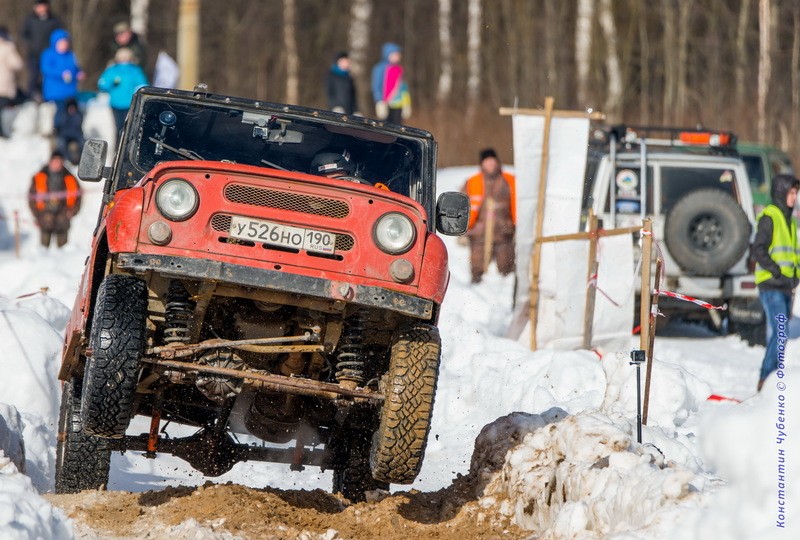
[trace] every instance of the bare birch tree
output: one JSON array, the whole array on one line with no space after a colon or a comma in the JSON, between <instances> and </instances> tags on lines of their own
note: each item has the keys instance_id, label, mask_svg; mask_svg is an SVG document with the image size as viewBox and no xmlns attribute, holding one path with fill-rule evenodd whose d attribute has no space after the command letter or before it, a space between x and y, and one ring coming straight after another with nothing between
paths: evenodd
<instances>
[{"instance_id":1,"label":"bare birch tree","mask_svg":"<svg viewBox=\"0 0 800 540\"><path fill-rule=\"evenodd\" d=\"M299 99L299 60L296 37L296 4L295 0L283 0L284 10L284 47L286 58L286 100L288 103L297 104Z\"/></svg>"},{"instance_id":2,"label":"bare birch tree","mask_svg":"<svg viewBox=\"0 0 800 540\"><path fill-rule=\"evenodd\" d=\"M614 20L611 0L601 0L599 18L606 43L606 67L608 80L607 83L607 95L604 106L607 114L615 119L620 110L622 93L622 82L617 43L617 33L616 24Z\"/></svg>"},{"instance_id":3,"label":"bare birch tree","mask_svg":"<svg viewBox=\"0 0 800 540\"><path fill-rule=\"evenodd\" d=\"M348 32L348 43L352 74L357 83L358 101L363 112L369 114L367 106L371 99L366 100L371 94L369 90L369 81L366 68L367 50L369 45L370 29L370 21L373 10L372 0L352 0L351 6L350 21Z\"/></svg>"},{"instance_id":4,"label":"bare birch tree","mask_svg":"<svg viewBox=\"0 0 800 540\"><path fill-rule=\"evenodd\" d=\"M592 29L594 17L595 5L595 0L579 0L576 18L575 49L575 57L577 69L577 93L579 107L587 107L590 105L588 92L590 67L592 44Z\"/></svg>"},{"instance_id":5,"label":"bare birch tree","mask_svg":"<svg viewBox=\"0 0 800 540\"><path fill-rule=\"evenodd\" d=\"M440 52L440 70L437 88L437 100L441 102L447 102L452 94L453 72L452 43L451 34L451 20L452 4L451 0L439 0L438 24L438 28Z\"/></svg>"},{"instance_id":6,"label":"bare birch tree","mask_svg":"<svg viewBox=\"0 0 800 540\"><path fill-rule=\"evenodd\" d=\"M482 22L482 11L481 0L469 0L468 9L467 40L467 62L468 76L467 81L468 113L470 116L474 115L475 109L480 95L481 77L481 50L482 40L481 36Z\"/></svg>"},{"instance_id":7,"label":"bare birch tree","mask_svg":"<svg viewBox=\"0 0 800 540\"><path fill-rule=\"evenodd\" d=\"M678 21L678 39L676 87L676 119L681 123L686 113L688 103L687 88L688 35L690 31L689 26L691 13L693 5L693 0L682 0L679 4Z\"/></svg>"},{"instance_id":8,"label":"bare birch tree","mask_svg":"<svg viewBox=\"0 0 800 540\"><path fill-rule=\"evenodd\" d=\"M735 102L738 106L744 104L745 100L746 84L746 71L748 62L747 33L750 14L750 0L742 0L739 11L736 39L735 74Z\"/></svg>"},{"instance_id":9,"label":"bare birch tree","mask_svg":"<svg viewBox=\"0 0 800 540\"><path fill-rule=\"evenodd\" d=\"M757 88L758 137L759 141L767 141L767 113L766 109L767 97L769 92L771 72L771 14L772 8L770 0L760 0L759 5L759 62Z\"/></svg>"},{"instance_id":10,"label":"bare birch tree","mask_svg":"<svg viewBox=\"0 0 800 540\"><path fill-rule=\"evenodd\" d=\"M148 30L148 16L150 0L131 0L130 17L131 30L143 38L145 38Z\"/></svg>"}]
</instances>

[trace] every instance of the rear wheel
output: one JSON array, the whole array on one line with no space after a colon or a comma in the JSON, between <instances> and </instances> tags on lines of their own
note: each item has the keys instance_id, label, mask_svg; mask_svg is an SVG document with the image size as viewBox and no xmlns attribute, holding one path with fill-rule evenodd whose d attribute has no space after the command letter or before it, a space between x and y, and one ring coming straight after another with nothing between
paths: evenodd
<instances>
[{"instance_id":1,"label":"rear wheel","mask_svg":"<svg viewBox=\"0 0 800 540\"><path fill-rule=\"evenodd\" d=\"M56 493L76 493L83 490L98 489L108 482L111 453L108 440L88 435L83 432L80 412L82 381L78 378L72 378L63 387L58 434L55 485Z\"/></svg>"},{"instance_id":2,"label":"rear wheel","mask_svg":"<svg viewBox=\"0 0 800 540\"><path fill-rule=\"evenodd\" d=\"M439 367L441 344L438 328L418 323L395 334L391 348L389 369L385 377L385 400L380 413L380 424L373 437L370 459L372 474L375 478L389 483L408 484L413 482L421 468L430 427Z\"/></svg>"},{"instance_id":3,"label":"rear wheel","mask_svg":"<svg viewBox=\"0 0 800 540\"><path fill-rule=\"evenodd\" d=\"M143 280L129 276L113 274L106 277L100 286L89 339L92 356L87 359L85 370L81 414L85 431L90 434L110 438L122 438L134 413L133 408L136 386L138 382L145 345L147 306L147 287Z\"/></svg>"}]
</instances>

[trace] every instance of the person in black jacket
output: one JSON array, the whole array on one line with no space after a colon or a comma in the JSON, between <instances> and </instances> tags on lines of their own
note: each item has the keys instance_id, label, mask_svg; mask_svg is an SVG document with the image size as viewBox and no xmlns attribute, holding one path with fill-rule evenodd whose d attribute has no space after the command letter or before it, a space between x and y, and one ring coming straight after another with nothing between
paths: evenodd
<instances>
[{"instance_id":1,"label":"person in black jacket","mask_svg":"<svg viewBox=\"0 0 800 540\"><path fill-rule=\"evenodd\" d=\"M41 96L41 84L40 61L41 54L50 46L50 36L53 31L63 27L59 19L51 13L49 0L36 0L33 5L33 11L27 15L23 23L22 38L26 45L28 80L28 94L31 99Z\"/></svg>"},{"instance_id":2,"label":"person in black jacket","mask_svg":"<svg viewBox=\"0 0 800 540\"><path fill-rule=\"evenodd\" d=\"M771 192L772 204L768 205L759 216L756 235L751 248L751 257L756 261L755 281L757 285L766 320L766 349L756 390L761 391L767 377L779 367L779 357L783 356L780 344L781 340L785 343L787 336L786 330L792 310L793 291L797 287L800 274L800 247L797 236L797 226L792 215L800 185L800 179L790 175L779 175L773 178Z\"/></svg>"},{"instance_id":3,"label":"person in black jacket","mask_svg":"<svg viewBox=\"0 0 800 540\"><path fill-rule=\"evenodd\" d=\"M347 52L338 52L334 58L334 62L329 71L327 77L326 86L329 109L335 112L351 115L355 113L359 115L356 100L356 94L355 85L350 73L350 60Z\"/></svg>"}]
</instances>

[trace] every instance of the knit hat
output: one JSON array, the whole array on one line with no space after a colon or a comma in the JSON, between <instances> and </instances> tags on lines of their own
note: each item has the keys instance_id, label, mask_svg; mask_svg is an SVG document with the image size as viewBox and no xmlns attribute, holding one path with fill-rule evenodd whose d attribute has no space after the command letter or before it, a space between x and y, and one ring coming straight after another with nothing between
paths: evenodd
<instances>
[{"instance_id":1,"label":"knit hat","mask_svg":"<svg viewBox=\"0 0 800 540\"><path fill-rule=\"evenodd\" d=\"M349 56L348 52L344 51L338 51L334 56L334 63L343 58L349 58Z\"/></svg>"},{"instance_id":2,"label":"knit hat","mask_svg":"<svg viewBox=\"0 0 800 540\"><path fill-rule=\"evenodd\" d=\"M498 156L493 148L486 148L482 150L481 149L479 156L479 163L488 158L494 158L499 160Z\"/></svg>"},{"instance_id":3,"label":"knit hat","mask_svg":"<svg viewBox=\"0 0 800 540\"><path fill-rule=\"evenodd\" d=\"M63 159L64 157L64 153L59 150L54 150L51 154L50 159L56 158L60 158Z\"/></svg>"},{"instance_id":4,"label":"knit hat","mask_svg":"<svg viewBox=\"0 0 800 540\"><path fill-rule=\"evenodd\" d=\"M113 32L115 35L129 31L131 28L128 22L123 21L116 23L113 27Z\"/></svg>"}]
</instances>

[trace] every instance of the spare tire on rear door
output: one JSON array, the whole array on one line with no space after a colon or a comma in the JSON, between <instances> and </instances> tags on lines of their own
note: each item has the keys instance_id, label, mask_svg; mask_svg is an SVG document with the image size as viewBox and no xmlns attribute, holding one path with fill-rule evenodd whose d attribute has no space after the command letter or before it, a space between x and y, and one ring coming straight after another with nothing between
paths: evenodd
<instances>
[{"instance_id":1,"label":"spare tire on rear door","mask_svg":"<svg viewBox=\"0 0 800 540\"><path fill-rule=\"evenodd\" d=\"M744 254L748 248L751 230L751 224L745 212L731 195L718 189L702 189L690 192L674 204L666 219L664 236L667 247L673 258L684 271L700 276L723 276Z\"/></svg>"}]
</instances>

